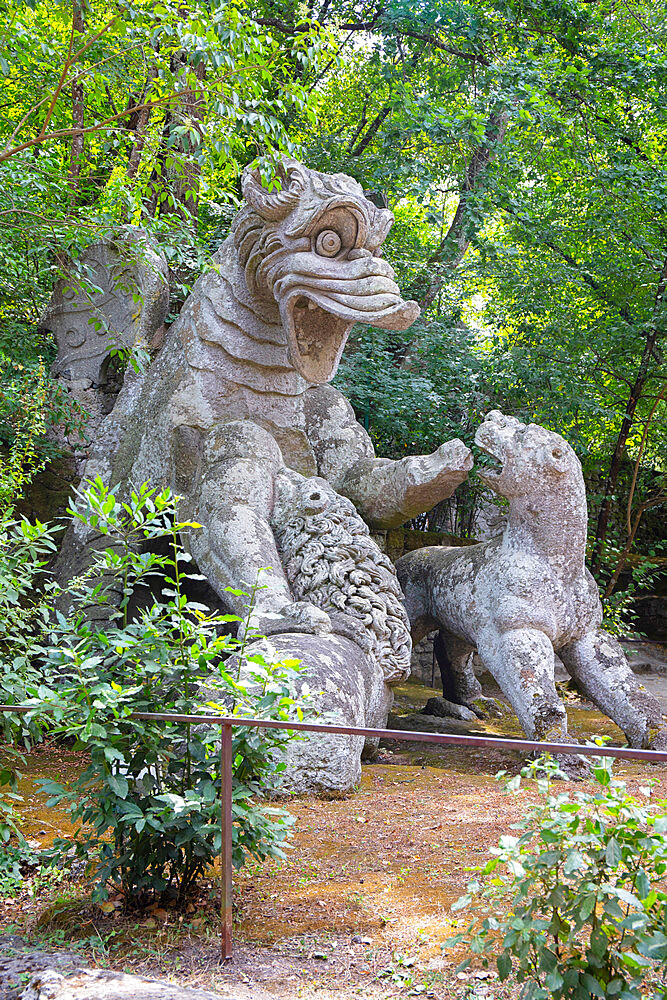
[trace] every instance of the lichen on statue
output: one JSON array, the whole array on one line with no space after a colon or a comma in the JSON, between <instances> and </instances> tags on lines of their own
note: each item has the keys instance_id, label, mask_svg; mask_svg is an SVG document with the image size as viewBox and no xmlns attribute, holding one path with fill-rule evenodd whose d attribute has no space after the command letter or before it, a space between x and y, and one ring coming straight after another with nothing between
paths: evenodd
<instances>
[{"instance_id":1,"label":"lichen on statue","mask_svg":"<svg viewBox=\"0 0 667 1000\"><path fill-rule=\"evenodd\" d=\"M658 702L636 681L618 641L601 630L602 609L597 587L585 564L588 510L581 463L562 435L493 410L479 427L474 441L487 454L489 463L478 472L484 484L509 501L508 523L501 537L465 548L427 547L400 557L397 566L415 641L438 628L447 651L455 700L471 706L482 690L471 669L471 654L475 649L511 703L527 735L534 739L564 741L567 734L567 714L554 684L554 652L559 657L581 691L624 731L632 747L667 746L667 731Z\"/></svg>"},{"instance_id":2,"label":"lichen on statue","mask_svg":"<svg viewBox=\"0 0 667 1000\"><path fill-rule=\"evenodd\" d=\"M272 522L279 478L287 469L306 478L320 476L334 493L347 497L360 516L373 527L396 526L448 497L469 472L473 458L461 440L449 441L432 454L393 461L375 458L372 442L343 395L329 385L353 325L362 322L389 329L406 329L420 313L416 303L403 300L391 267L379 254L394 217L368 200L359 184L348 176L311 171L293 159L282 162L279 190L267 191L256 171L247 170L242 181L247 205L238 213L229 237L214 256L211 269L199 278L158 354L144 374L127 377L115 405L98 430L84 476L99 476L122 493L145 481L180 494L182 516L203 525L184 539L199 567L222 599L231 600L225 589L261 578L257 610L260 630L292 638L283 642L298 653L297 634L312 633L324 658L326 642L337 644L335 653L343 663L342 643L352 671L386 671L362 648L367 639L351 640L340 619L353 617L351 602L333 623L326 607L297 599L281 560ZM356 707L332 694L328 707L353 724L382 724L390 698L359 694L357 679L351 680ZM64 542L58 571L61 578L76 575L96 540L73 523ZM393 596L395 577L383 563L384 586ZM319 593L319 604L334 605L331 590ZM349 786L356 765L341 777L340 787ZM243 598L236 598L233 610L243 614ZM311 659L315 646L303 640ZM373 600L366 594L371 620Z\"/></svg>"}]
</instances>

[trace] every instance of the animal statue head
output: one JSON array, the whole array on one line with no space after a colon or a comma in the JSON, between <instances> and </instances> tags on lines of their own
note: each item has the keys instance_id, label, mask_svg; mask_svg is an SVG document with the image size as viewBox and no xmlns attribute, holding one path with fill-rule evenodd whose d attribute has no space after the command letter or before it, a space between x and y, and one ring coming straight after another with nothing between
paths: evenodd
<instances>
[{"instance_id":1,"label":"animal statue head","mask_svg":"<svg viewBox=\"0 0 667 1000\"><path fill-rule=\"evenodd\" d=\"M478 472L482 482L500 495L511 499L522 496L549 494L556 490L575 489L585 491L580 462L570 445L562 436L539 425L533 423L526 425L513 416L507 416L497 410L489 412L475 434L475 443L495 461L495 465L486 465Z\"/></svg>"},{"instance_id":2,"label":"animal statue head","mask_svg":"<svg viewBox=\"0 0 667 1000\"><path fill-rule=\"evenodd\" d=\"M245 170L242 187L247 204L235 219L233 231L234 241L251 295L269 304L275 301L286 333L290 360L296 370L311 383L324 383L333 377L352 326L357 322L393 330L407 329L419 315L418 303L403 300L390 265L381 259L381 247L394 220L391 211L378 208L366 198L360 185L345 174L326 174L311 170L292 158L283 160L278 174L282 187L271 191L263 186L258 170Z\"/></svg>"}]
</instances>

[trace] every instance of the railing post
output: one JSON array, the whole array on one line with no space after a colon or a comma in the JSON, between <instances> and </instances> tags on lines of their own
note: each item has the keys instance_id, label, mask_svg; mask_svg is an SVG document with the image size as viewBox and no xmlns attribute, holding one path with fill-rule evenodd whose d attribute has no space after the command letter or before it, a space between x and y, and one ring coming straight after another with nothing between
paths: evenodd
<instances>
[{"instance_id":1,"label":"railing post","mask_svg":"<svg viewBox=\"0 0 667 1000\"><path fill-rule=\"evenodd\" d=\"M233 731L231 723L225 722L221 728L221 878L221 915L222 931L221 954L222 962L232 959L232 925L233 917L232 894L233 890L232 879L232 785L233 773L232 740Z\"/></svg>"}]
</instances>

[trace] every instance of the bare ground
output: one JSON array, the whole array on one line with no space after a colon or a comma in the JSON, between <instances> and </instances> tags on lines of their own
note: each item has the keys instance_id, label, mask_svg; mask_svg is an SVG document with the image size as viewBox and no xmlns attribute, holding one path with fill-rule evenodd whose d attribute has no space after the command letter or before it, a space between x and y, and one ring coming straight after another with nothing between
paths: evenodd
<instances>
[{"instance_id":1,"label":"bare ground","mask_svg":"<svg viewBox=\"0 0 667 1000\"><path fill-rule=\"evenodd\" d=\"M85 963L175 979L182 985L221 990L221 994L261 1000L266 996L293 998L428 996L438 998L483 997L492 1000L514 997L513 991L481 968L456 974L461 955L441 948L458 924L449 906L465 890L472 866L484 864L488 851L519 817L525 800L508 795L494 776L501 768L515 774L522 762L515 754L499 751L478 752L463 748L424 748L416 743L384 746L377 762L365 766L360 789L344 800L328 801L306 796L289 802L296 828L287 861L250 862L235 877L235 953L232 963L219 965L219 892L215 878L187 914L153 907L138 918L121 915L120 906L91 907L78 885L27 884L18 898L0 903L0 928L20 933L44 947L73 946ZM26 834L44 845L68 828L64 817L45 808L32 794L27 813ZM621 735L611 723L569 694L568 706L573 734L590 736L604 732L619 740ZM32 774L75 774L81 760L53 746L31 756ZM404 713L417 710L434 691L411 683L399 690L398 707ZM646 779L646 767L629 763L616 769L633 788ZM518 733L516 719L506 718L474 727L488 732ZM667 796L667 774L656 768L658 799Z\"/></svg>"}]
</instances>

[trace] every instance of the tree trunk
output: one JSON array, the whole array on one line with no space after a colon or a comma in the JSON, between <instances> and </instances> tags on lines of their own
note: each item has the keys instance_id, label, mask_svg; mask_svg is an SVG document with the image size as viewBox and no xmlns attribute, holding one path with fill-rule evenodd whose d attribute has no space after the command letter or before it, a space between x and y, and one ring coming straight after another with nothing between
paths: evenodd
<instances>
[{"instance_id":1,"label":"tree trunk","mask_svg":"<svg viewBox=\"0 0 667 1000\"><path fill-rule=\"evenodd\" d=\"M638 369L625 408L623 419L615 445L608 475L605 483L602 501L597 522L595 540L591 560L591 569L594 574L600 568L608 533L613 497L616 490L629 435L634 423L637 407L650 376L650 364L658 338L664 327L664 319L662 315L665 307L665 293L667 289L667 257L664 262L655 297L654 324L647 336Z\"/></svg>"},{"instance_id":2,"label":"tree trunk","mask_svg":"<svg viewBox=\"0 0 667 1000\"><path fill-rule=\"evenodd\" d=\"M389 99L376 115L366 130L361 136L359 131L356 133L353 146L349 151L350 156L355 157L361 156L369 144L376 136L380 128L392 111L392 101ZM425 51L425 46L414 53L406 65L404 71L406 77L410 79L420 60Z\"/></svg>"},{"instance_id":3,"label":"tree trunk","mask_svg":"<svg viewBox=\"0 0 667 1000\"><path fill-rule=\"evenodd\" d=\"M70 152L70 163L68 177L68 184L70 191L70 199L74 203L78 192L80 180L80 174L83 161L85 138L83 134L72 136ZM74 128L83 129L85 106L83 81L79 80L72 84L72 122ZM79 47L80 37L85 31L85 25L83 0L73 0L72 15L72 46L73 52Z\"/></svg>"},{"instance_id":4,"label":"tree trunk","mask_svg":"<svg viewBox=\"0 0 667 1000\"><path fill-rule=\"evenodd\" d=\"M174 213L184 214L183 209L187 211L196 230L201 167L192 156L183 140L178 145L181 155L179 175L174 184L173 190L174 204L164 203L161 209L165 214ZM180 123L187 120L195 126L202 120L202 99L192 87L183 89L173 112L173 120ZM200 63L194 71L198 80L203 80L205 73L205 63ZM187 72L187 64L183 61L183 72Z\"/></svg>"},{"instance_id":5,"label":"tree trunk","mask_svg":"<svg viewBox=\"0 0 667 1000\"><path fill-rule=\"evenodd\" d=\"M165 111L162 129L160 146L158 152L156 165L153 170L148 185L151 190L151 192L147 205L147 211L153 218L157 215L160 208L160 197L161 189L165 179L165 168L167 152L167 143L172 122L172 117L171 112L168 107Z\"/></svg>"},{"instance_id":6,"label":"tree trunk","mask_svg":"<svg viewBox=\"0 0 667 1000\"><path fill-rule=\"evenodd\" d=\"M127 175L128 180L132 180L136 176L141 160L151 115L151 106L141 108L138 113L134 125L134 143L128 160ZM145 104L153 82L157 74L157 70L153 67L149 73L143 93L137 103Z\"/></svg>"},{"instance_id":7,"label":"tree trunk","mask_svg":"<svg viewBox=\"0 0 667 1000\"><path fill-rule=\"evenodd\" d=\"M426 262L430 265L442 264L441 268L435 268L428 289L420 301L421 310L426 310L436 299L447 277L461 262L473 238L474 231L469 222L468 211L470 200L482 187L489 167L493 160L498 146L504 140L508 118L506 112L494 113L489 116L484 140L474 151L466 167L457 208L449 227L436 251Z\"/></svg>"}]
</instances>

